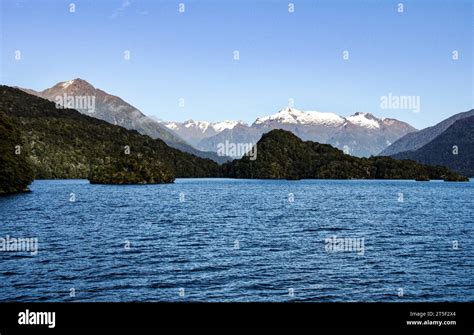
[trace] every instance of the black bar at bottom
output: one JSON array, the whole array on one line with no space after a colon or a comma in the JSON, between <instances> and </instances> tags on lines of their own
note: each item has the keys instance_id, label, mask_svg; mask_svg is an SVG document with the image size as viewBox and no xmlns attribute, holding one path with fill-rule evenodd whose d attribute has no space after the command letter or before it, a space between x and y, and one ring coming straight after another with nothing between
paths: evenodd
<instances>
[{"instance_id":1,"label":"black bar at bottom","mask_svg":"<svg viewBox=\"0 0 474 335\"><path fill-rule=\"evenodd\" d=\"M448 333L456 333L460 330L467 330L471 335L474 330L472 314L474 303L0 303L0 332L7 335L10 331L39 329L53 331L62 329L81 328L164 328L175 327L210 328L214 327L225 328L246 328L250 327L289 328L301 327L308 328L365 328L419 330L427 330L431 331L441 330ZM47 325L19 325L20 314L28 311L30 317L32 312L55 312L55 327L50 329Z\"/></svg>"}]
</instances>

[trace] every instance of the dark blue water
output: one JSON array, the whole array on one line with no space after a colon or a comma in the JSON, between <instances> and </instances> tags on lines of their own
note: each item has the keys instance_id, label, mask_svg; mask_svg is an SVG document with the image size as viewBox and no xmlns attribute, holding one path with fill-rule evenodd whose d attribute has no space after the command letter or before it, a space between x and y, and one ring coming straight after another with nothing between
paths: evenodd
<instances>
[{"instance_id":1,"label":"dark blue water","mask_svg":"<svg viewBox=\"0 0 474 335\"><path fill-rule=\"evenodd\" d=\"M399 181L333 181L329 180L297 181L276 181L213 179L181 179L169 185L122 186L92 185L83 180L34 181L31 193L0 198L0 236L38 238L38 255L23 251L0 251L0 301L454 301L474 301L474 182L461 183ZM328 251L325 239L333 237L364 240L363 254L359 250Z\"/></svg>"}]
</instances>

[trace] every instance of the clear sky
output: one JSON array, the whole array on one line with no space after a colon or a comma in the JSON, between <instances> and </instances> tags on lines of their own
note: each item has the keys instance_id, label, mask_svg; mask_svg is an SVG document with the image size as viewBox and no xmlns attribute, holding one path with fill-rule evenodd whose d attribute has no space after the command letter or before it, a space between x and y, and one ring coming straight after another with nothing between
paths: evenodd
<instances>
[{"instance_id":1,"label":"clear sky","mask_svg":"<svg viewBox=\"0 0 474 335\"><path fill-rule=\"evenodd\" d=\"M257 117L271 114L288 105L288 99L294 99L294 108L332 112L345 116L358 112L370 112L380 117L391 117L406 121L419 128L432 125L451 115L473 108L473 2L468 0L368 1L359 0L349 1L270 1L240 1L64 0L1 0L1 83L41 90L63 81L79 77L108 92L119 96L148 115L165 120L183 121L189 119L214 121L228 119L240 119L252 123ZM380 98L391 93L398 96L420 96L421 111L380 109ZM186 4L184 13L179 12L179 2ZM21 60L15 60L15 50L21 51ZM404 3L403 13L398 12L398 2ZM125 50L130 51L130 60L123 59ZM349 51L349 60L342 59L344 50ZM234 60L234 50L239 51L240 60ZM294 3L294 13L289 12L289 2ZM70 3L75 3L75 13L70 12ZM458 60L453 60L453 50L458 52ZM184 107L179 106L180 98L184 98Z\"/></svg>"}]
</instances>

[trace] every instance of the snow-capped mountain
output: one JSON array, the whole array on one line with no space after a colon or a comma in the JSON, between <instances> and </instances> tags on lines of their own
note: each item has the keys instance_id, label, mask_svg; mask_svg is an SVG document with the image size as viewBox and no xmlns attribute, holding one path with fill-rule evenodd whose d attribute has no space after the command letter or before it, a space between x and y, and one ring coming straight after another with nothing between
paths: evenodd
<instances>
[{"instance_id":1,"label":"snow-capped mountain","mask_svg":"<svg viewBox=\"0 0 474 335\"><path fill-rule=\"evenodd\" d=\"M358 112L353 115L346 117L342 117L333 113L326 113L315 111L301 111L294 108L287 107L272 115L259 118L254 122L254 126L270 126L274 123L280 124L307 125L312 125L334 127L338 127L343 125L347 122L354 124L361 127L372 129L379 128L384 119L378 119L371 114Z\"/></svg>"},{"instance_id":2,"label":"snow-capped mountain","mask_svg":"<svg viewBox=\"0 0 474 335\"><path fill-rule=\"evenodd\" d=\"M275 114L269 116L258 118L254 123L255 126L266 126L270 125L274 123L281 124L319 125L330 126L338 126L344 124L344 119L338 115L333 113L323 113L315 111L301 111L294 108L287 107L283 109Z\"/></svg>"},{"instance_id":3,"label":"snow-capped mountain","mask_svg":"<svg viewBox=\"0 0 474 335\"><path fill-rule=\"evenodd\" d=\"M358 126L370 129L375 129L380 128L379 120L372 115L373 114L365 113L361 113L359 112L346 118L347 121Z\"/></svg>"},{"instance_id":4,"label":"snow-capped mountain","mask_svg":"<svg viewBox=\"0 0 474 335\"><path fill-rule=\"evenodd\" d=\"M225 121L217 122L199 121L189 120L181 123L179 122L164 122L163 124L168 128L177 134L187 142L195 146L202 140L209 137L216 135L221 132L227 129L232 129L238 125L247 125L241 121Z\"/></svg>"},{"instance_id":5,"label":"snow-capped mountain","mask_svg":"<svg viewBox=\"0 0 474 335\"><path fill-rule=\"evenodd\" d=\"M290 131L302 139L331 144L355 156L366 156L375 155L395 141L406 134L417 130L406 123L393 119L378 118L369 113L359 113L345 117L332 113L326 113L314 111L303 111L293 108L287 107L274 114L259 118L250 126L242 125L230 129L226 129L212 136L205 137L194 145L201 150L211 150L216 151L217 145L226 141L241 143L256 143L260 138L262 134L274 129L282 129Z\"/></svg>"},{"instance_id":6,"label":"snow-capped mountain","mask_svg":"<svg viewBox=\"0 0 474 335\"><path fill-rule=\"evenodd\" d=\"M62 106L65 107L75 109L82 113L128 129L132 129L156 139L157 138L162 140L170 146L186 152L191 153L204 158L210 158L222 163L223 159L219 157L213 152L201 152L190 145L176 134L172 131L160 123L145 115L139 110L119 97L115 96L95 87L83 79L79 78L58 83L52 87L39 92L34 90L21 88L25 92L31 94L56 102L58 107Z\"/></svg>"},{"instance_id":7,"label":"snow-capped mountain","mask_svg":"<svg viewBox=\"0 0 474 335\"><path fill-rule=\"evenodd\" d=\"M376 155L403 136L417 130L408 124L394 119L388 119L378 118L369 113L358 113L345 117L332 113L326 113L315 111L302 111L295 108L286 107L274 114L258 118L250 126L241 121L228 121L214 122L189 120L185 122L161 122L148 117L136 108L117 96L112 95L91 85L86 81L79 78L62 82L40 92L29 89L23 89L26 93L33 94L54 101L57 105L75 109L83 113L116 125L135 130L150 137L162 139L170 146L202 157L209 158L222 163L226 158L217 156L218 146L226 142L237 143L256 143L264 133L274 129L283 129L292 132L303 140L308 140L330 144L355 156L365 156Z\"/></svg>"},{"instance_id":8,"label":"snow-capped mountain","mask_svg":"<svg viewBox=\"0 0 474 335\"><path fill-rule=\"evenodd\" d=\"M246 125L244 122L240 121L235 121L225 120L227 121L216 122L211 124L212 127L218 132L220 132L226 129L232 129L239 124Z\"/></svg>"}]
</instances>

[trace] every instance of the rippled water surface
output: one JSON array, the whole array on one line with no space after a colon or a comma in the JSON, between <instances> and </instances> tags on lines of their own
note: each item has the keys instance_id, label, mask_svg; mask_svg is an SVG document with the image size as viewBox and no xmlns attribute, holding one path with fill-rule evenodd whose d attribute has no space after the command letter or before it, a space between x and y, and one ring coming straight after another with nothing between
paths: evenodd
<instances>
[{"instance_id":1,"label":"rippled water surface","mask_svg":"<svg viewBox=\"0 0 474 335\"><path fill-rule=\"evenodd\" d=\"M174 184L130 186L92 185L82 180L34 181L31 193L0 198L0 238L38 238L38 253L0 251L0 301L474 301L474 181L463 183L396 181L342 181L324 180L280 181L213 179L179 179ZM326 239L331 237L363 240L363 250L328 251ZM72 287L76 297L71 297Z\"/></svg>"}]
</instances>

